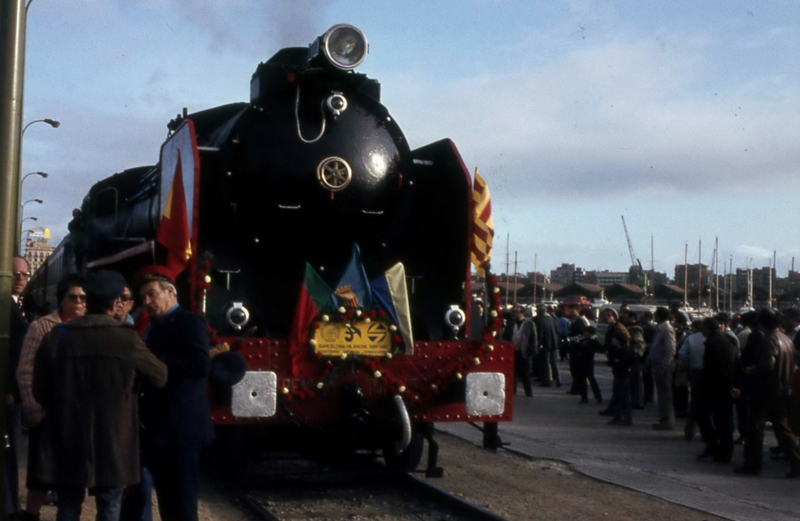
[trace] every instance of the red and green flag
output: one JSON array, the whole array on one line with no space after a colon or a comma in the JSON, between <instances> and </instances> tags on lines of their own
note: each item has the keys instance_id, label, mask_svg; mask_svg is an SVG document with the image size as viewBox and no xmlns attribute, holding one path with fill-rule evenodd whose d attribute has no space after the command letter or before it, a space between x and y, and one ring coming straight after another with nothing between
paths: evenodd
<instances>
[{"instance_id":1,"label":"red and green flag","mask_svg":"<svg viewBox=\"0 0 800 521\"><path fill-rule=\"evenodd\" d=\"M292 372L296 376L301 366L300 362L308 355L309 328L314 318L323 313L333 313L334 309L331 297L332 292L330 288L308 262L306 262L303 281L297 301L289 342L290 351L292 358Z\"/></svg>"}]
</instances>

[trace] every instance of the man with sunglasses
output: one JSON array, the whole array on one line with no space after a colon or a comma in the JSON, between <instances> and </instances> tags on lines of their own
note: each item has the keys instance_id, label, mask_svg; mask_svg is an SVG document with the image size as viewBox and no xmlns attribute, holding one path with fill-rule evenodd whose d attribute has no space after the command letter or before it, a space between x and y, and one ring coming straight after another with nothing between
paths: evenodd
<instances>
[{"instance_id":1,"label":"man with sunglasses","mask_svg":"<svg viewBox=\"0 0 800 521\"><path fill-rule=\"evenodd\" d=\"M31 323L25 336L16 375L25 418L30 428L29 437L27 486L28 490L26 508L13 517L23 521L37 521L42 507L46 501L49 485L39 478L40 472L38 464L40 432L39 427L44 415L43 409L33 395L34 362L41 343L46 334L59 324L73 319L84 314L86 306L86 295L83 289L83 277L78 274L72 274L62 278L57 287L57 297L59 305L57 310L36 320Z\"/></svg>"},{"instance_id":2,"label":"man with sunglasses","mask_svg":"<svg viewBox=\"0 0 800 521\"><path fill-rule=\"evenodd\" d=\"M132 311L134 304L134 299L130 288L126 283L124 288L117 301L116 301L113 318L119 321L132 325L134 324L134 320L130 313Z\"/></svg>"}]
</instances>

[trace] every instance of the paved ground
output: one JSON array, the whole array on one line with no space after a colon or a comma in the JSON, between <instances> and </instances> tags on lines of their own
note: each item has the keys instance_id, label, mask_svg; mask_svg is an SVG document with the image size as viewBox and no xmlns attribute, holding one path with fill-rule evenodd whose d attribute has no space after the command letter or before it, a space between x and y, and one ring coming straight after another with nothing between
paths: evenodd
<instances>
[{"instance_id":1,"label":"paved ground","mask_svg":"<svg viewBox=\"0 0 800 521\"><path fill-rule=\"evenodd\" d=\"M508 449L534 457L564 461L583 474L732 520L753 521L779 521L800 519L800 480L785 479L789 463L771 461L766 453L763 474L756 478L734 475L732 468L742 463L742 445L736 446L732 465L697 461L695 456L703 451L703 444L697 439L691 442L684 440L682 422L679 429L666 432L651 429L657 415L653 405L644 410L634 410L634 427L609 426L607 418L596 414L602 407L593 403L579 406L577 397L566 394L568 384L559 388L535 388L533 399L517 395L514 412L514 422L500 425L500 434ZM436 424L440 429L480 444L481 433L467 424ZM609 367L598 363L597 376L605 398L610 397L611 377ZM770 431L766 437L766 446L777 445ZM569 371L563 363L562 374Z\"/></svg>"}]
</instances>

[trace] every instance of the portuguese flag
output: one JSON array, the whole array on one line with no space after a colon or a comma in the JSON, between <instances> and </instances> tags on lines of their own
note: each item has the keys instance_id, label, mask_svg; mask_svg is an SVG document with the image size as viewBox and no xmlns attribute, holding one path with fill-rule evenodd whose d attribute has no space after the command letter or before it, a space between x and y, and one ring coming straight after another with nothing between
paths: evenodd
<instances>
[{"instance_id":1,"label":"portuguese flag","mask_svg":"<svg viewBox=\"0 0 800 521\"><path fill-rule=\"evenodd\" d=\"M309 328L313 319L322 313L332 313L334 310L331 298L332 292L330 288L308 262L306 262L303 281L297 301L289 342L289 346L292 359L292 370L293 376L297 376L301 366L301 361L306 358L308 352Z\"/></svg>"}]
</instances>

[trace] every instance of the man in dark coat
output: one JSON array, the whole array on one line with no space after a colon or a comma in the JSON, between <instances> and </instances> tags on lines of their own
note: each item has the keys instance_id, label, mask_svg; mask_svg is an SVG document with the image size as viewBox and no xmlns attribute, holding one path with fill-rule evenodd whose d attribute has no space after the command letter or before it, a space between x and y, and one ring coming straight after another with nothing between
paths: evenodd
<instances>
[{"instance_id":1,"label":"man in dark coat","mask_svg":"<svg viewBox=\"0 0 800 521\"><path fill-rule=\"evenodd\" d=\"M139 272L139 294L151 321L144 335L148 347L169 368L169 377L165 388L145 393L142 399L142 422L144 429L144 446L146 465L151 470L156 490L162 521L197 521L199 459L201 448L212 441L213 435L206 381L210 371L209 334L206 325L201 317L178 306L177 293L171 274L162 267L152 265Z\"/></svg>"},{"instance_id":2,"label":"man in dark coat","mask_svg":"<svg viewBox=\"0 0 800 521\"><path fill-rule=\"evenodd\" d=\"M6 463L2 478L5 482L5 489L4 507L7 514L14 514L18 519L20 516L17 447L18 426L21 400L16 378L16 372L20 357L24 337L29 323L22 310L21 295L27 285L30 276L29 265L23 257L14 256L12 266L13 272L11 313L9 331L9 366L8 379L9 391L6 423L9 447L6 456Z\"/></svg>"},{"instance_id":3,"label":"man in dark coat","mask_svg":"<svg viewBox=\"0 0 800 521\"><path fill-rule=\"evenodd\" d=\"M697 419L702 432L706 433L706 446L704 452L697 457L701 459L713 458L715 462L730 463L733 451L733 393L736 385L737 369L739 362L738 350L723 332L723 325L715 318L708 317L702 321L702 333L705 338L705 347L703 357L703 366L700 384L701 388L700 392L706 395L699 399ZM708 420L713 419L713 423Z\"/></svg>"},{"instance_id":4,"label":"man in dark coat","mask_svg":"<svg viewBox=\"0 0 800 521\"><path fill-rule=\"evenodd\" d=\"M555 380L557 386L561 387L561 382L558 365L558 356L559 338L556 319L551 313L547 306L543 305L539 305L537 309L538 313L535 322L538 339L540 365L539 363L541 386L549 387L552 380Z\"/></svg>"},{"instance_id":5,"label":"man in dark coat","mask_svg":"<svg viewBox=\"0 0 800 521\"><path fill-rule=\"evenodd\" d=\"M788 477L800 477L800 447L788 424L788 410L791 399L790 393L793 370L795 365L792 341L780 331L781 317L775 310L765 308L758 312L757 322L765 335L748 355L750 365L746 371L752 379L753 392L745 440L744 465L733 470L739 474L758 475L762 468L764 427L768 420L772 423L774 433L780 447L789 458L790 470Z\"/></svg>"},{"instance_id":6,"label":"man in dark coat","mask_svg":"<svg viewBox=\"0 0 800 521\"><path fill-rule=\"evenodd\" d=\"M118 520L123 487L139 481L138 399L134 389L136 382L155 387L163 386L167 379L167 369L146 347L134 329L112 318L125 282L119 273L104 270L89 275L84 285L87 298L87 314L57 326L46 336L36 356L33 383L34 396L44 409L45 415L41 425L40 477L44 482L55 485L58 495L58 521L79 520L86 487L92 489L96 497L98 520Z\"/></svg>"},{"instance_id":7,"label":"man in dark coat","mask_svg":"<svg viewBox=\"0 0 800 521\"><path fill-rule=\"evenodd\" d=\"M515 348L515 393L517 388L516 381L522 379L525 396L532 397L531 376L532 368L531 361L537 347L537 335L536 328L533 322L530 318L526 318L523 308L518 306L513 309L511 318L512 328L511 340L514 344Z\"/></svg>"}]
</instances>

